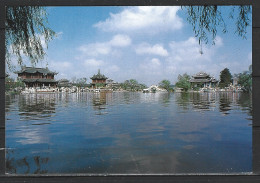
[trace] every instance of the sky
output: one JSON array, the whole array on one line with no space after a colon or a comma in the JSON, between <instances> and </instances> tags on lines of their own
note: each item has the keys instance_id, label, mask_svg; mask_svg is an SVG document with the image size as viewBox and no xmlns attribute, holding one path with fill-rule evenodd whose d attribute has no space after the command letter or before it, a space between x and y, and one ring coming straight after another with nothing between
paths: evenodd
<instances>
[{"instance_id":1,"label":"sky","mask_svg":"<svg viewBox=\"0 0 260 183\"><path fill-rule=\"evenodd\" d=\"M117 82L123 82L130 79L136 79L139 83L143 83L147 85L158 84L161 80L165 79L169 80L173 84L177 81L178 75L186 73L190 75L203 71L218 79L221 71L225 68L229 68L231 74L239 73L247 70L252 61L252 25L248 27L247 39L243 39L235 34L235 25L234 20L231 20L228 15L232 7L224 6L220 8L227 26L228 32L224 35L219 28L217 35L216 44L212 45L211 43L199 45L198 39L194 35L192 27L187 21L187 16L186 11L176 6L159 6L123 7L115 6L113 7L47 7L49 27L57 33L57 37L49 43L46 56L44 60L38 62L37 67L44 67L48 66L49 69L59 73L54 77L58 80L64 78L69 79L86 77L88 83L91 82L91 77L98 72L98 69L109 78ZM30 66L29 62L25 61L26 66ZM202 48L203 54L199 53Z\"/></svg>"}]
</instances>

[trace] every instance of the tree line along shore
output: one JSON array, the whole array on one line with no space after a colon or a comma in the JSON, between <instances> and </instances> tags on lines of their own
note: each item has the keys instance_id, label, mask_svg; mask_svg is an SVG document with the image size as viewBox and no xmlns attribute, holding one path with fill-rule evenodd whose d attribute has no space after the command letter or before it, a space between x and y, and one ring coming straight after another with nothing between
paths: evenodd
<instances>
[{"instance_id":1,"label":"tree line along shore","mask_svg":"<svg viewBox=\"0 0 260 183\"><path fill-rule=\"evenodd\" d=\"M87 78L83 77L78 79L74 77L70 80L66 79L62 79L56 82L54 79L55 72L49 72L53 74L53 77L44 76L48 81L47 85L43 78L44 77L34 79L36 78L31 74L29 80L27 75L21 75L25 72L15 72L20 76L25 76L23 77L18 77L16 80L6 75L5 84L5 89L6 93L11 94L15 94L23 92L25 93L46 92L83 92L90 91L94 92L105 91L131 91L154 92L160 91L171 92L203 92L212 91L210 92L219 91L235 91L252 92L252 65L250 65L248 70L241 73L236 74L232 75L227 67L220 72L219 80L216 80L215 78L204 72L200 72L192 76L191 76L186 73L179 75L175 84L172 84L169 80L165 79L160 82L156 85L148 86L145 84L139 83L136 79L132 79L126 80L123 83L115 82L101 74L99 69L98 74L91 76L92 82L87 83ZM39 81L43 82L40 86ZM46 76L46 70L45 73Z\"/></svg>"}]
</instances>

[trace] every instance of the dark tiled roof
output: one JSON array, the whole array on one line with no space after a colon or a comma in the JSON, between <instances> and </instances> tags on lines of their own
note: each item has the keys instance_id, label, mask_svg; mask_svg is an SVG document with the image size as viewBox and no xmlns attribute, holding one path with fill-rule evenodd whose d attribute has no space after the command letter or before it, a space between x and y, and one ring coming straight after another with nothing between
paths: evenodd
<instances>
[{"instance_id":1,"label":"dark tiled roof","mask_svg":"<svg viewBox=\"0 0 260 183\"><path fill-rule=\"evenodd\" d=\"M34 82L49 83L56 83L58 82L53 79L24 79L21 81L29 83Z\"/></svg>"},{"instance_id":2,"label":"dark tiled roof","mask_svg":"<svg viewBox=\"0 0 260 183\"><path fill-rule=\"evenodd\" d=\"M197 83L211 82L219 82L215 79L211 79L210 78L206 79L190 79L190 82Z\"/></svg>"},{"instance_id":3,"label":"dark tiled roof","mask_svg":"<svg viewBox=\"0 0 260 183\"><path fill-rule=\"evenodd\" d=\"M196 78L200 77L204 77L202 78L207 77L209 77L209 74L206 73L201 71L201 72L198 73L193 76L194 77L198 77Z\"/></svg>"},{"instance_id":4,"label":"dark tiled roof","mask_svg":"<svg viewBox=\"0 0 260 183\"><path fill-rule=\"evenodd\" d=\"M23 67L20 71L14 72L18 74L21 73L25 73L23 72L28 73L36 73L38 72L44 74L54 74L54 75L58 74L58 73L50 71L48 68L42 68L28 67L24 67L24 69Z\"/></svg>"},{"instance_id":5,"label":"dark tiled roof","mask_svg":"<svg viewBox=\"0 0 260 183\"><path fill-rule=\"evenodd\" d=\"M99 73L94 75L89 79L93 79L91 80L96 79L100 80L107 79L108 79L106 76L100 73L100 69L98 72Z\"/></svg>"}]
</instances>

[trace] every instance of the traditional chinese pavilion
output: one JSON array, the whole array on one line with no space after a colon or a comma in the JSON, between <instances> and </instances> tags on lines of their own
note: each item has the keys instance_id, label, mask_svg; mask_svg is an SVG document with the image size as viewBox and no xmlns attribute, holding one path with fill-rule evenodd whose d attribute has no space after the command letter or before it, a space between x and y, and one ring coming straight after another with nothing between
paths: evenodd
<instances>
[{"instance_id":1,"label":"traditional chinese pavilion","mask_svg":"<svg viewBox=\"0 0 260 183\"><path fill-rule=\"evenodd\" d=\"M41 87L39 88L48 87L56 87L58 82L54 80L54 75L58 74L58 73L50 71L47 67L45 68L26 67L23 67L20 71L14 72L18 74L18 78L22 80L25 83L26 87Z\"/></svg>"},{"instance_id":2,"label":"traditional chinese pavilion","mask_svg":"<svg viewBox=\"0 0 260 183\"><path fill-rule=\"evenodd\" d=\"M215 87L218 82L214 77L212 77L208 74L204 72L200 72L198 73L193 76L192 75L192 79L190 79L191 86L194 87Z\"/></svg>"},{"instance_id":3,"label":"traditional chinese pavilion","mask_svg":"<svg viewBox=\"0 0 260 183\"><path fill-rule=\"evenodd\" d=\"M104 75L100 73L100 70L98 70L98 74L93 75L90 79L92 79L91 87L92 86L94 88L96 88L97 85L103 86L101 85L106 86L106 81L108 78Z\"/></svg>"}]
</instances>

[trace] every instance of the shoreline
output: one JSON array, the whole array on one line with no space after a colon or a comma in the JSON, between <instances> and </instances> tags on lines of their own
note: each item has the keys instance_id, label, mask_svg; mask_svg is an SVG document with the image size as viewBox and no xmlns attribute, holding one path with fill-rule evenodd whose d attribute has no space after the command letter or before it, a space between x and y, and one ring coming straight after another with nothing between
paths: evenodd
<instances>
[{"instance_id":1,"label":"shoreline","mask_svg":"<svg viewBox=\"0 0 260 183\"><path fill-rule=\"evenodd\" d=\"M223 91L180 91L174 92L176 91L170 92L151 92L133 91L122 90L118 91L99 91L101 92L88 91L70 92L52 91L45 91L27 92L5 92L5 95L20 95L37 94L71 94L78 93L76 94L83 93L91 93L95 94L108 93L114 93L131 92L142 93L146 94L153 93L153 94L160 93L251 93L253 92L237 91L227 91L229 90Z\"/></svg>"}]
</instances>

